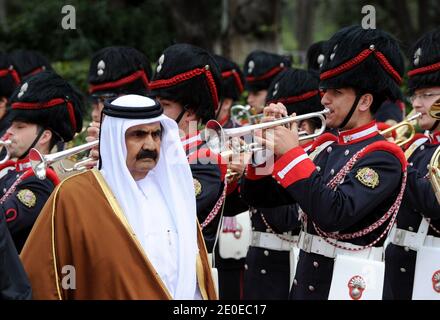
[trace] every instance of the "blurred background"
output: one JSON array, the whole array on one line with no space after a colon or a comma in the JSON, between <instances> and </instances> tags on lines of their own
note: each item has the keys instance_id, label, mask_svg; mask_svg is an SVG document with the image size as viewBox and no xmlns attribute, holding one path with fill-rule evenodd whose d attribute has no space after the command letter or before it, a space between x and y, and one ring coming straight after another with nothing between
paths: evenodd
<instances>
[{"instance_id":1,"label":"blurred background","mask_svg":"<svg viewBox=\"0 0 440 320\"><path fill-rule=\"evenodd\" d=\"M292 55L295 65L302 65L307 48L315 41L326 40L341 27L353 24L360 24L364 16L361 11L364 5L374 5L377 15L377 27L393 33L401 42L404 50L422 34L440 24L440 1L434 0L258 0L202 0L198 1L178 0L74 0L69 2L52 0L27 1L0 0L0 49L6 51L20 48L40 50L52 61L55 69L62 75L85 91L89 60L93 52L105 46L116 45L132 46L145 52L151 61L156 61L163 49L176 42L188 42L226 56L242 65L247 54L254 49L258 48L279 53ZM61 26L62 15L61 8L67 4L74 6L76 11L76 30L64 30Z\"/></svg>"}]
</instances>

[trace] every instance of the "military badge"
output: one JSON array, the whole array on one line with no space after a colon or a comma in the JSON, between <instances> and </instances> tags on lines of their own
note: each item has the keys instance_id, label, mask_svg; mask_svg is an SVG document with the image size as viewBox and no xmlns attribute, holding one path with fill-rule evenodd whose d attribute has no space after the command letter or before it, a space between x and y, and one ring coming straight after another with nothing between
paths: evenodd
<instances>
[{"instance_id":1,"label":"military badge","mask_svg":"<svg viewBox=\"0 0 440 320\"><path fill-rule=\"evenodd\" d=\"M374 170L370 168L363 168L357 171L356 177L362 184L370 188L374 189L379 186L380 181L378 173Z\"/></svg>"},{"instance_id":2,"label":"military badge","mask_svg":"<svg viewBox=\"0 0 440 320\"><path fill-rule=\"evenodd\" d=\"M364 291L366 287L366 283L364 279L360 276L354 276L354 277L350 279L348 284L349 292L350 297L354 300L360 300Z\"/></svg>"},{"instance_id":3,"label":"military badge","mask_svg":"<svg viewBox=\"0 0 440 320\"><path fill-rule=\"evenodd\" d=\"M18 192L17 197L21 203L22 202L26 207L30 208L34 207L36 203L36 196L31 190L27 189L23 189Z\"/></svg>"},{"instance_id":4,"label":"military badge","mask_svg":"<svg viewBox=\"0 0 440 320\"><path fill-rule=\"evenodd\" d=\"M433 274L432 280L433 286L434 291L435 291L440 294L440 269Z\"/></svg>"},{"instance_id":5,"label":"military badge","mask_svg":"<svg viewBox=\"0 0 440 320\"><path fill-rule=\"evenodd\" d=\"M194 186L195 192L195 196L198 197L202 192L202 186L200 182L196 179L193 179Z\"/></svg>"}]
</instances>

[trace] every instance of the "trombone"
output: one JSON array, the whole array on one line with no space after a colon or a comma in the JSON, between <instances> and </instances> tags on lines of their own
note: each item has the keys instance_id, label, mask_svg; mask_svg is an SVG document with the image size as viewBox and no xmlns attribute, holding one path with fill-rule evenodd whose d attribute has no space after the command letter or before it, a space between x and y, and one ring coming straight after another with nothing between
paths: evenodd
<instances>
[{"instance_id":1,"label":"trombone","mask_svg":"<svg viewBox=\"0 0 440 320\"><path fill-rule=\"evenodd\" d=\"M422 113L417 113L413 115L410 114L404 121L403 121L391 127L380 132L380 134L385 136L390 133L396 130L397 134L397 138L396 138L395 142L399 147L403 147L406 144L412 140L415 135L416 132L415 125L412 123L416 120L421 117ZM409 137L405 137L405 135L409 130L410 132Z\"/></svg>"},{"instance_id":2,"label":"trombone","mask_svg":"<svg viewBox=\"0 0 440 320\"><path fill-rule=\"evenodd\" d=\"M1 140L0 143L0 147L4 147L6 150L6 154L4 158L0 161L0 165L1 165L7 162L10 158L10 153L8 149L8 146L10 146L12 142L11 140L4 140L6 141Z\"/></svg>"},{"instance_id":3,"label":"trombone","mask_svg":"<svg viewBox=\"0 0 440 320\"><path fill-rule=\"evenodd\" d=\"M62 160L74 155L93 148L99 145L99 140L95 140L72 148L55 153L46 155L42 155L38 150L34 148L30 150L29 155L31 166L35 174L39 179L44 180L46 177L47 168L54 163ZM88 158L78 162L71 168L65 168L63 165L62 167L65 172L80 171L86 169L85 164L93 159Z\"/></svg>"},{"instance_id":4,"label":"trombone","mask_svg":"<svg viewBox=\"0 0 440 320\"><path fill-rule=\"evenodd\" d=\"M325 114L329 113L328 109L323 110L323 111L296 116L292 117L293 116L286 117L269 122L257 124L239 128L223 129L221 125L217 121L213 120L208 121L202 134L202 138L210 149L214 152L219 154L226 149L226 141L235 137L243 137L253 133L255 130L263 130L283 125L301 121L313 118L319 118L321 121L321 128L312 134L300 133L299 141L312 139L321 135L326 131L326 123ZM256 143L251 143L249 144L245 144L240 148L240 152L255 152L263 149Z\"/></svg>"}]
</instances>

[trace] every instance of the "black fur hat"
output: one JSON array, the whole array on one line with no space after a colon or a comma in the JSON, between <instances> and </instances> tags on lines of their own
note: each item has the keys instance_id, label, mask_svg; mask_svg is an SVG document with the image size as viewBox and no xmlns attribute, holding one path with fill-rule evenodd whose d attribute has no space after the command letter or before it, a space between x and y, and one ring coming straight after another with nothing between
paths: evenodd
<instances>
[{"instance_id":1,"label":"black fur hat","mask_svg":"<svg viewBox=\"0 0 440 320\"><path fill-rule=\"evenodd\" d=\"M48 59L39 52L31 50L15 50L9 54L11 62L13 67L17 72L19 76L21 83L28 77L36 74L43 71L48 70L53 70Z\"/></svg>"},{"instance_id":2,"label":"black fur hat","mask_svg":"<svg viewBox=\"0 0 440 320\"><path fill-rule=\"evenodd\" d=\"M119 46L114 46L101 49L93 55L90 65L88 78L89 86L89 93L93 96L132 94L146 95L148 91L148 87L152 72L150 62L144 54L134 48Z\"/></svg>"},{"instance_id":3,"label":"black fur hat","mask_svg":"<svg viewBox=\"0 0 440 320\"><path fill-rule=\"evenodd\" d=\"M0 97L4 97L9 99L12 94L14 90L20 83L20 78L18 74L14 68L8 54L0 52Z\"/></svg>"},{"instance_id":4,"label":"black fur hat","mask_svg":"<svg viewBox=\"0 0 440 320\"><path fill-rule=\"evenodd\" d=\"M214 55L214 59L215 59L219 67L221 72L222 82L222 98L229 98L235 101L239 100L240 97L244 90L244 76L238 65L230 60L222 56L218 55Z\"/></svg>"},{"instance_id":5,"label":"black fur hat","mask_svg":"<svg viewBox=\"0 0 440 320\"><path fill-rule=\"evenodd\" d=\"M311 45L308 50L306 55L307 65L307 69L310 71L314 71L319 73L321 67L324 62L325 58L326 45L326 41L320 41Z\"/></svg>"},{"instance_id":6,"label":"black fur hat","mask_svg":"<svg viewBox=\"0 0 440 320\"><path fill-rule=\"evenodd\" d=\"M282 102L286 107L289 115L293 113L300 115L313 112L321 111L324 109L321 103L321 98L319 92L319 81L311 72L299 69L288 68L277 75L270 86L266 100L266 104Z\"/></svg>"},{"instance_id":7,"label":"black fur hat","mask_svg":"<svg viewBox=\"0 0 440 320\"><path fill-rule=\"evenodd\" d=\"M440 86L440 28L439 28L425 34L415 43L410 52L410 66L408 74L409 78L409 82L408 85L410 93L413 94L415 90L423 88Z\"/></svg>"},{"instance_id":8,"label":"black fur hat","mask_svg":"<svg viewBox=\"0 0 440 320\"><path fill-rule=\"evenodd\" d=\"M18 120L38 124L45 128L49 128L65 141L70 141L74 137L75 133L82 131L82 120L83 100L81 95L65 80L55 73L50 71L43 71L26 79L24 83L14 91L11 97L10 104L10 109L8 117L10 121Z\"/></svg>"},{"instance_id":9,"label":"black fur hat","mask_svg":"<svg viewBox=\"0 0 440 320\"><path fill-rule=\"evenodd\" d=\"M279 55L259 50L255 50L248 55L245 61L243 69L246 81L246 90L253 92L263 90L267 90L275 76L285 69L291 66L291 61L289 58Z\"/></svg>"},{"instance_id":10,"label":"black fur hat","mask_svg":"<svg viewBox=\"0 0 440 320\"><path fill-rule=\"evenodd\" d=\"M152 95L178 102L190 109L194 110L197 116L205 123L209 120L215 118L215 113L219 106L219 99L222 93L221 80L221 74L218 66L213 56L207 51L201 48L187 44L176 44L167 48L160 57L158 61L156 72L150 85Z\"/></svg>"},{"instance_id":11,"label":"black fur hat","mask_svg":"<svg viewBox=\"0 0 440 320\"><path fill-rule=\"evenodd\" d=\"M337 88L350 87L363 92L372 94L379 99L375 102L380 103L387 98L393 101L401 98L402 94L400 88L404 71L404 64L403 57L400 50L398 41L387 33L377 29L364 29L359 26L353 26L344 28L339 31L326 43L327 49L320 76L321 81L320 88Z\"/></svg>"}]
</instances>

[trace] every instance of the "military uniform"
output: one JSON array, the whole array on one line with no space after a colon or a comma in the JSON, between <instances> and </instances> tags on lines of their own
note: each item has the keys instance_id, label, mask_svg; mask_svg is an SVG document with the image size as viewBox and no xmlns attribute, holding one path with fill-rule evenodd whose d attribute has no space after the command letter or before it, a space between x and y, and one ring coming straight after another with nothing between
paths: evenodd
<instances>
[{"instance_id":1,"label":"military uniform","mask_svg":"<svg viewBox=\"0 0 440 320\"><path fill-rule=\"evenodd\" d=\"M386 268L384 290L384 299L409 300L412 298L417 251L415 250L417 246L415 242L410 242L411 235L417 234L423 218L427 218L431 219L428 235L433 237L440 238L440 207L427 177L428 171L427 167L433 154L440 144L440 132L437 135L430 138L422 135L418 135L409 146L408 150L415 148L408 160L409 164L408 172L409 172L407 188L402 204L401 208L398 214L396 224L397 230L391 234L390 243L386 251ZM400 234L406 233L408 236L397 236L396 232L398 229Z\"/></svg>"},{"instance_id":2,"label":"military uniform","mask_svg":"<svg viewBox=\"0 0 440 320\"><path fill-rule=\"evenodd\" d=\"M440 122L435 120L433 127L429 129L432 133L428 136L418 134L407 144L405 154L408 159L409 165L408 185L402 205L397 217L396 227L390 235L389 245L386 251L386 266L384 290L384 299L397 299L401 300L420 299L418 289L414 290L417 284L428 296L430 291L436 297L440 291L436 288L436 282L440 284L440 273L437 277L427 270L422 268L425 263L421 257L422 247L440 247L440 207L428 178L428 165L434 153L440 145L440 132L436 131ZM440 72L438 65L440 58L440 30L435 30L422 36L414 45L411 50L411 62L408 74L409 79L408 86L410 94L414 94L416 90L421 89L435 88L440 86ZM426 283L417 278L416 270L418 264L426 277ZM438 253L434 257L430 257L428 263L440 260ZM435 271L439 269L440 264L434 267ZM431 91L435 94L439 89ZM414 102L414 107L418 106Z\"/></svg>"},{"instance_id":3,"label":"military uniform","mask_svg":"<svg viewBox=\"0 0 440 320\"><path fill-rule=\"evenodd\" d=\"M16 89L11 97L11 108L8 116L13 124L15 120L37 125L37 134L33 141L19 157L18 161L9 161L2 166L2 174L0 179L1 209L6 218L7 223L18 252L20 252L40 212L59 180L54 171L48 167L46 171L46 180L41 180L34 175L29 158L29 152L38 142L45 130L51 130L53 137L51 142L63 141L67 142L73 139L74 135L82 129L82 104L80 96L64 79L50 71L43 71L26 79L22 86ZM21 138L12 125L7 132L13 142Z\"/></svg>"},{"instance_id":4,"label":"military uniform","mask_svg":"<svg viewBox=\"0 0 440 320\"><path fill-rule=\"evenodd\" d=\"M244 198L255 206L271 206L298 203L301 209L299 214L303 221L303 228L299 240L300 254L290 295L292 299L321 300L331 298L360 300L367 290L374 290L372 284L365 285L367 276L352 274L353 266L367 268L372 265L383 264L383 245L387 231L392 225L403 195L406 178L406 160L401 150L395 145L384 141L374 121L365 125L348 130L344 130L362 96L356 93L356 98L347 116L339 126L340 131L336 141L329 133L316 140L311 150L310 159L301 147L296 147L276 159L271 176L262 177L255 167L249 166L243 190ZM401 97L399 88L403 71L403 62L398 45L390 36L379 30L364 30L359 27L347 27L335 34L329 41L330 51L326 54L320 76L322 88L359 88L380 98L380 94L395 99ZM343 279L350 276L347 280L332 283L332 279ZM341 261L341 268L336 268L336 262Z\"/></svg>"}]
</instances>

